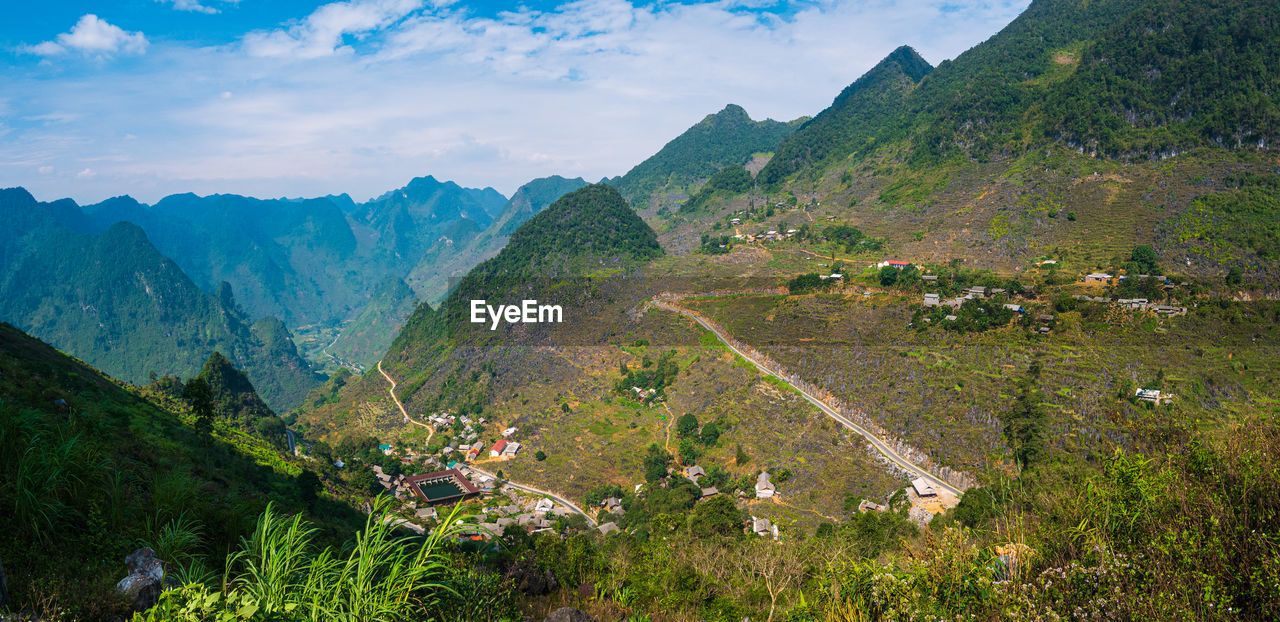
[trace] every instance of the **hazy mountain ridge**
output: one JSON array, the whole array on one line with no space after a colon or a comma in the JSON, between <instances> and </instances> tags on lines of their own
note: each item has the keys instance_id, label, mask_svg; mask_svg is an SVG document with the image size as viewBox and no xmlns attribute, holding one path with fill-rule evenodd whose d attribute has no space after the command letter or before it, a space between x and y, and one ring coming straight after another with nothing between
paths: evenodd
<instances>
[{"instance_id":1,"label":"hazy mountain ridge","mask_svg":"<svg viewBox=\"0 0 1280 622\"><path fill-rule=\"evenodd\" d=\"M299 356L283 325L266 319L253 326L237 307L228 287L224 285L214 296L202 292L175 263L156 250L140 227L122 221L98 235L73 231L79 216L66 205L38 203L22 189L9 189L0 194L0 211L9 222L23 222L23 227L11 227L0 239L6 271L0 275L0 316L120 378L135 383L145 383L152 373L194 375L212 350L221 350L248 370L260 386L265 399L283 407L291 406L320 381Z\"/></svg>"},{"instance_id":2,"label":"hazy mountain ridge","mask_svg":"<svg viewBox=\"0 0 1280 622\"><path fill-rule=\"evenodd\" d=\"M532 180L521 186L505 204L491 224L482 232L467 241L451 238L438 240L422 257L406 279L427 304L439 304L447 295L451 286L477 264L497 254L506 244L511 234L521 225L565 194L588 184L581 178L567 179L559 175Z\"/></svg>"}]
</instances>

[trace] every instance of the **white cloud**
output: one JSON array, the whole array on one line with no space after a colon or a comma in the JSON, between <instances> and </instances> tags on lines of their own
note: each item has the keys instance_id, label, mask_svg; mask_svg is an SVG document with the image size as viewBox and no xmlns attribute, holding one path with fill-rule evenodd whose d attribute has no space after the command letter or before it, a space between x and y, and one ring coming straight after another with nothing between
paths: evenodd
<instances>
[{"instance_id":1,"label":"white cloud","mask_svg":"<svg viewBox=\"0 0 1280 622\"><path fill-rule=\"evenodd\" d=\"M109 23L93 14L86 14L80 18L68 33L59 34L54 41L47 41L25 48L26 52L46 56L58 55L70 51L77 51L85 54L102 55L109 55L117 53L130 54L143 54L149 44L142 32L129 32Z\"/></svg>"},{"instance_id":2,"label":"white cloud","mask_svg":"<svg viewBox=\"0 0 1280 622\"><path fill-rule=\"evenodd\" d=\"M75 175L79 179L88 179L92 178L96 176L96 172L89 168L85 168Z\"/></svg>"},{"instance_id":3,"label":"white cloud","mask_svg":"<svg viewBox=\"0 0 1280 622\"><path fill-rule=\"evenodd\" d=\"M783 18L739 10L742 2L633 4L622 0L581 0L550 11L519 10L482 18L462 7L412 0L355 0L327 4L279 29L249 33L239 45L196 48L165 44L131 66L63 80L13 72L5 91L13 122L9 136L0 136L0 186L25 185L34 192L96 200L128 192L146 202L174 192L307 196L346 192L361 200L425 174L509 193L528 179L553 174L594 180L623 173L704 116L732 102L744 106L754 118L790 119L819 112L845 87L900 44L910 44L933 63L953 57L996 32L1026 6L1027 0L874 0L807 5ZM66 123L28 120L52 112L68 115ZM37 176L38 166L55 166L59 175ZM73 178L88 164L96 178Z\"/></svg>"},{"instance_id":4,"label":"white cloud","mask_svg":"<svg viewBox=\"0 0 1280 622\"><path fill-rule=\"evenodd\" d=\"M256 31L244 36L244 48L251 56L313 58L332 55L337 52L349 52L350 48L343 45L343 36L348 35L360 35L379 29L400 19L422 6L422 0L350 0L346 2L335 2L321 6L303 20L287 28L268 31Z\"/></svg>"},{"instance_id":5,"label":"white cloud","mask_svg":"<svg viewBox=\"0 0 1280 622\"><path fill-rule=\"evenodd\" d=\"M49 166L41 166L36 170L42 175L47 175L53 173L55 167Z\"/></svg>"},{"instance_id":6,"label":"white cloud","mask_svg":"<svg viewBox=\"0 0 1280 622\"><path fill-rule=\"evenodd\" d=\"M207 14L216 14L220 12L220 9L202 4L199 0L155 0L159 3L172 4L175 10L193 12L197 12ZM222 2L233 3L238 3L239 0L221 0Z\"/></svg>"}]
</instances>

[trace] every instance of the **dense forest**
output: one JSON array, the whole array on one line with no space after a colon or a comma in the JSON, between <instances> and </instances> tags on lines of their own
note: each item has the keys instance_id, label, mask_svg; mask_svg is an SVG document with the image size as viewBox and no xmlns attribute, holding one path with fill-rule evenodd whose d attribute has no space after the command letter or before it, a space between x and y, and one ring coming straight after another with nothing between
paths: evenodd
<instances>
[{"instance_id":1,"label":"dense forest","mask_svg":"<svg viewBox=\"0 0 1280 622\"><path fill-rule=\"evenodd\" d=\"M1198 3L1181 0L1090 2L1079 0L1038 0L999 34L933 70L909 49L899 49L852 85L827 109L781 145L777 155L761 173L760 182L773 187L803 170L813 176L853 155L860 159L884 147L906 141L909 161L915 166L934 165L953 159L985 161L1004 158L1055 140L1092 154L1141 159L1164 157L1201 146L1265 149L1280 135L1280 106L1275 99L1280 52L1270 43L1280 37L1280 9L1268 1Z\"/></svg>"}]
</instances>

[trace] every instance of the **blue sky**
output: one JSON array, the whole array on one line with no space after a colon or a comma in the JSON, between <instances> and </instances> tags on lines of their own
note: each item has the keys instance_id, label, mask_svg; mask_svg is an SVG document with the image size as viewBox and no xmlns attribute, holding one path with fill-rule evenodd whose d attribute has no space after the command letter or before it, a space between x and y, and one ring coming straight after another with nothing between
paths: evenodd
<instances>
[{"instance_id":1,"label":"blue sky","mask_svg":"<svg viewBox=\"0 0 1280 622\"><path fill-rule=\"evenodd\" d=\"M471 186L493 186L507 195L528 179L553 174L597 179L623 173L690 125L728 103L742 104L754 118L790 119L822 110L841 89L898 45L911 45L936 65L994 34L1025 8L1028 0L947 0L640 2L621 0L510 3L415 0L350 0L326 3L271 0L118 0L97 2L8 3L0 24L0 187L23 185L44 201L69 196L85 204L126 193L148 203L175 192L231 192L261 196L313 196L346 191L361 201L426 173Z\"/></svg>"}]
</instances>

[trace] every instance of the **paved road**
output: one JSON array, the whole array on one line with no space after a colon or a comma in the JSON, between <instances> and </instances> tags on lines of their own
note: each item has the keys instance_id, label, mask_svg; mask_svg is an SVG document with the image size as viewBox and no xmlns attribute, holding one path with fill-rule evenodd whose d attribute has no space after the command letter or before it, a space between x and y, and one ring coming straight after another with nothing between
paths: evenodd
<instances>
[{"instance_id":1,"label":"paved road","mask_svg":"<svg viewBox=\"0 0 1280 622\"><path fill-rule=\"evenodd\" d=\"M592 528L597 527L597 522L589 515L573 503L555 493L524 485L509 481L505 481L506 485L516 489L535 494L543 495L567 507L572 511L584 517ZM472 464L468 464L467 467L484 475L498 479L496 475L483 469L477 467Z\"/></svg>"},{"instance_id":2,"label":"paved road","mask_svg":"<svg viewBox=\"0 0 1280 622\"><path fill-rule=\"evenodd\" d=\"M598 524L593 518L577 506L565 498L555 493L509 481L505 484L523 491L546 496L554 501L567 507L572 511L584 517L590 526L594 527ZM391 386L389 393L406 420L429 429L433 435L435 427L424 424L409 416L403 405L394 392L397 385L390 375L383 370L380 361L376 364L378 370ZM475 471L498 480L497 476L468 463L467 467Z\"/></svg>"},{"instance_id":3,"label":"paved road","mask_svg":"<svg viewBox=\"0 0 1280 622\"><path fill-rule=\"evenodd\" d=\"M680 307L661 301L654 301L655 306L692 318L712 333L728 348L750 362L762 372L786 383L798 392L808 401L818 407L821 411L849 429L864 437L875 450L901 468L930 482L939 489L948 491L959 497L963 492L899 455L880 438L848 419L816 397L793 385L785 378L766 367L752 357L736 348L720 330L696 314Z\"/></svg>"}]
</instances>

